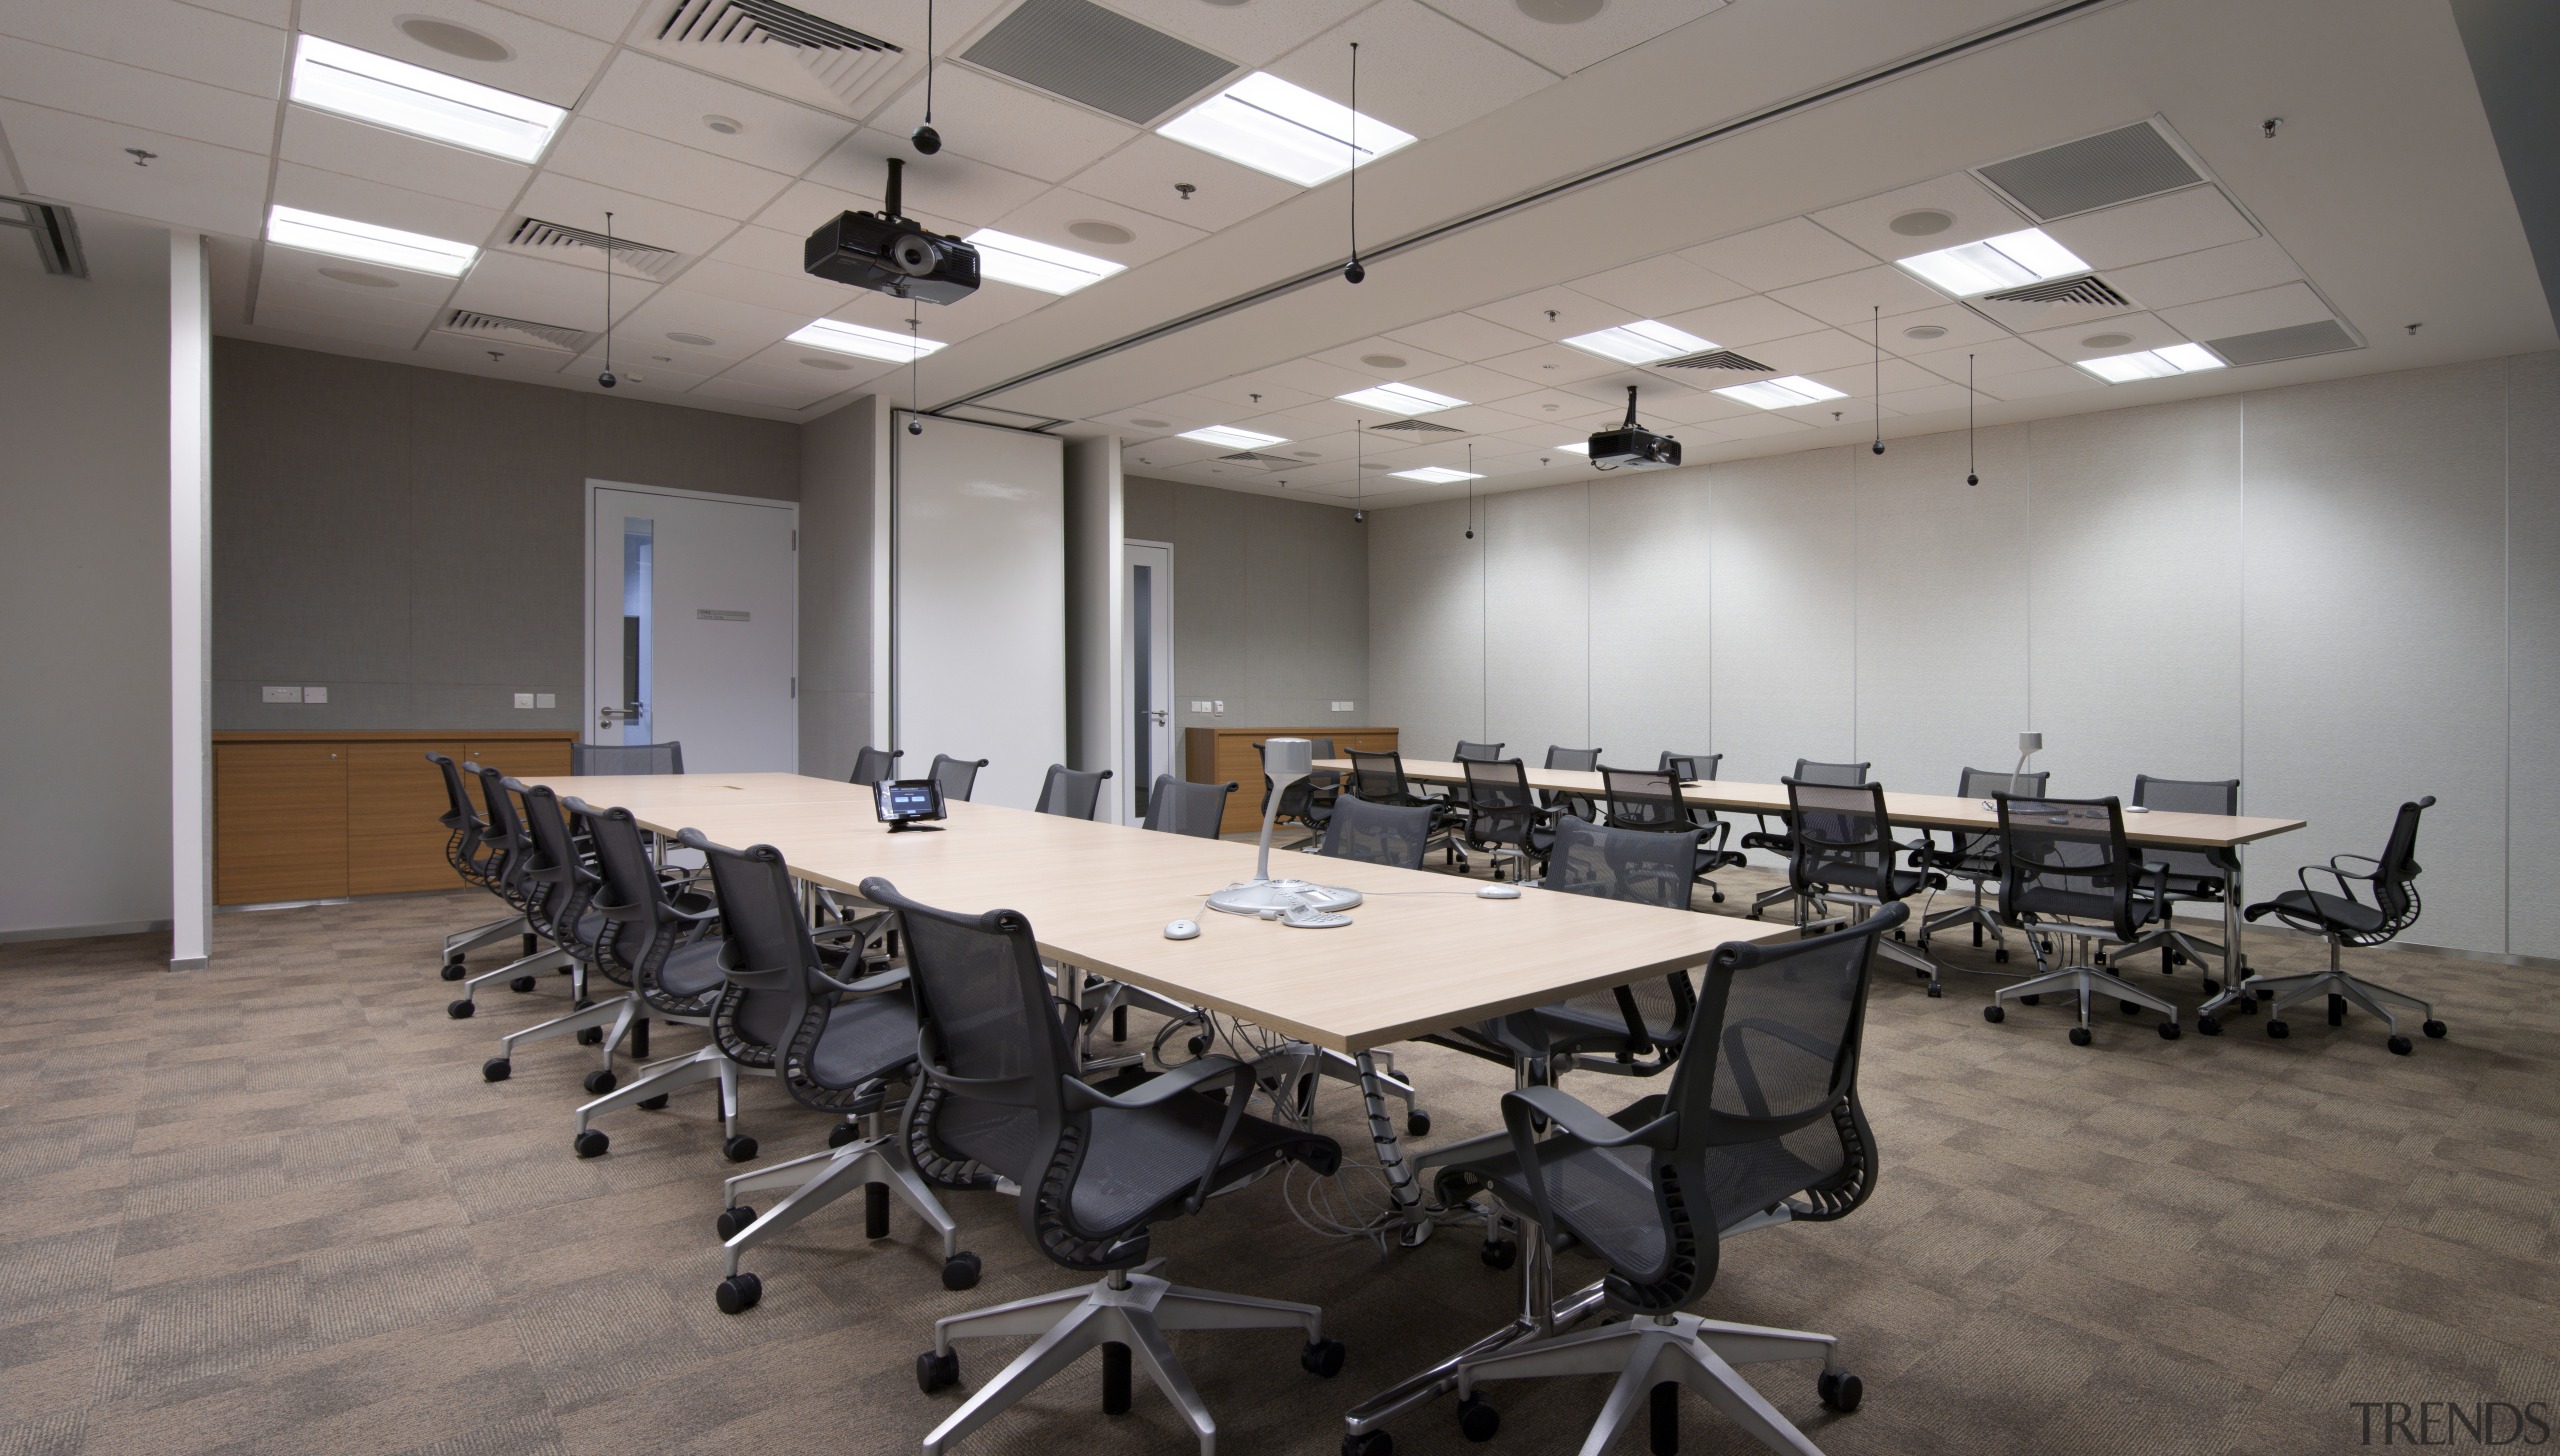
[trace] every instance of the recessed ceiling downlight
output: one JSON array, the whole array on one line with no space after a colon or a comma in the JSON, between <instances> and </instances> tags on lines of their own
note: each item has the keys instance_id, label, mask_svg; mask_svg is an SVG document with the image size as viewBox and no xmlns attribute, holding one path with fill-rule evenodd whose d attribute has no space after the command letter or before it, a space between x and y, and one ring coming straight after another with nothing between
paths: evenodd
<instances>
[{"instance_id":1,"label":"recessed ceiling downlight","mask_svg":"<svg viewBox=\"0 0 2560 1456\"><path fill-rule=\"evenodd\" d=\"M1516 8L1527 18L1550 24L1575 24L1590 20L1602 12L1607 0L1515 0Z\"/></svg>"},{"instance_id":2,"label":"recessed ceiling downlight","mask_svg":"<svg viewBox=\"0 0 2560 1456\"><path fill-rule=\"evenodd\" d=\"M736 135L744 130L744 124L736 119L720 114L705 114L701 119L706 127L716 133L723 135Z\"/></svg>"},{"instance_id":3,"label":"recessed ceiling downlight","mask_svg":"<svg viewBox=\"0 0 2560 1456\"><path fill-rule=\"evenodd\" d=\"M1361 362L1369 367L1391 371L1401 369L1410 361L1402 357L1383 353L1373 353L1361 356Z\"/></svg>"},{"instance_id":4,"label":"recessed ceiling downlight","mask_svg":"<svg viewBox=\"0 0 2560 1456\"><path fill-rule=\"evenodd\" d=\"M325 267L318 270L322 275L340 282L361 287L379 289L394 288L398 286L397 280L382 275L351 268Z\"/></svg>"},{"instance_id":5,"label":"recessed ceiling downlight","mask_svg":"<svg viewBox=\"0 0 2560 1456\"><path fill-rule=\"evenodd\" d=\"M2133 335L2119 332L2106 332L2087 336L2079 342L2085 347L2099 349L2111 349L2120 348L2133 342Z\"/></svg>"},{"instance_id":6,"label":"recessed ceiling downlight","mask_svg":"<svg viewBox=\"0 0 2560 1456\"><path fill-rule=\"evenodd\" d=\"M1930 324L1910 326L1903 331L1905 337L1917 341L1928 341L1943 338L1949 331L1943 326Z\"/></svg>"},{"instance_id":7,"label":"recessed ceiling downlight","mask_svg":"<svg viewBox=\"0 0 2560 1456\"><path fill-rule=\"evenodd\" d=\"M412 15L399 18L395 23L397 28L410 39L431 49L463 59L481 62L503 62L513 59L513 51L494 37L454 22L426 16Z\"/></svg>"},{"instance_id":8,"label":"recessed ceiling downlight","mask_svg":"<svg viewBox=\"0 0 2560 1456\"><path fill-rule=\"evenodd\" d=\"M1931 236L1945 231L1953 225L1954 218L1944 211L1933 209L1919 209L1896 216L1887 224L1894 233L1905 236Z\"/></svg>"},{"instance_id":9,"label":"recessed ceiling downlight","mask_svg":"<svg viewBox=\"0 0 2560 1456\"><path fill-rule=\"evenodd\" d=\"M716 339L696 333L682 332L670 332L664 336L672 342L695 347L711 347L716 345Z\"/></svg>"},{"instance_id":10,"label":"recessed ceiling downlight","mask_svg":"<svg viewBox=\"0 0 2560 1456\"><path fill-rule=\"evenodd\" d=\"M1066 229L1071 235L1088 242L1112 246L1124 245L1134 241L1135 233L1128 228L1106 221L1088 219L1071 222Z\"/></svg>"}]
</instances>

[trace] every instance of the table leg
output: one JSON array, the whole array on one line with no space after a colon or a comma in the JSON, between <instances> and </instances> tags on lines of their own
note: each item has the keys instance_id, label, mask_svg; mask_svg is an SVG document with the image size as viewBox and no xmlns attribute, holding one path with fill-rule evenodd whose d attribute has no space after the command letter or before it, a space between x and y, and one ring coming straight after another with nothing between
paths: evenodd
<instances>
[{"instance_id":1,"label":"table leg","mask_svg":"<svg viewBox=\"0 0 2560 1456\"><path fill-rule=\"evenodd\" d=\"M2223 911L2224 931L2223 981L2221 990L2199 1007L2199 1017L2220 1015L2226 1007L2237 1006L2245 1012L2255 1008L2255 996L2246 988L2249 976L2242 943L2244 894L2241 871L2236 850L2225 887Z\"/></svg>"}]
</instances>

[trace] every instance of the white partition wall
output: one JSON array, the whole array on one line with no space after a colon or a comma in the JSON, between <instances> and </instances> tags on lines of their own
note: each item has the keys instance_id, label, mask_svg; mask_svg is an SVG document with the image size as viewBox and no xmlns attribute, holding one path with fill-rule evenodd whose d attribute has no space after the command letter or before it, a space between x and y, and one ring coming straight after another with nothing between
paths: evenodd
<instances>
[{"instance_id":1,"label":"white partition wall","mask_svg":"<svg viewBox=\"0 0 2560 1456\"><path fill-rule=\"evenodd\" d=\"M892 744L904 752L900 771L921 777L936 753L990 761L977 780L974 802L1030 809L1049 765L1065 761L1067 749L1066 576L1063 440L940 418L925 419L922 434L909 434L905 412L893 414L893 617L890 686Z\"/></svg>"}]
</instances>

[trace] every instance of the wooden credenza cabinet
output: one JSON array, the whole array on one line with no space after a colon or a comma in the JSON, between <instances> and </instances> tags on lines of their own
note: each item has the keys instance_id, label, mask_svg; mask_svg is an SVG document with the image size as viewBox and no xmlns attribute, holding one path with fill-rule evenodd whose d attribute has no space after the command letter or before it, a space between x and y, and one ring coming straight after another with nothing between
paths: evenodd
<instances>
[{"instance_id":1,"label":"wooden credenza cabinet","mask_svg":"<svg viewBox=\"0 0 2560 1456\"><path fill-rule=\"evenodd\" d=\"M1239 788L1228 799L1220 833L1259 831L1261 820L1260 760L1254 745L1272 737L1331 738L1338 753L1353 749L1390 752L1399 748L1397 728L1213 727L1185 727L1185 776L1189 781L1212 783L1235 782Z\"/></svg>"},{"instance_id":2,"label":"wooden credenza cabinet","mask_svg":"<svg viewBox=\"0 0 2560 1456\"><path fill-rule=\"evenodd\" d=\"M452 888L459 884L445 858L446 832L437 821L447 808L442 778L423 755L431 750L498 768L511 775L565 775L570 767L571 730L511 730L476 733L421 731L230 731L213 733L215 902L230 905Z\"/></svg>"}]
</instances>

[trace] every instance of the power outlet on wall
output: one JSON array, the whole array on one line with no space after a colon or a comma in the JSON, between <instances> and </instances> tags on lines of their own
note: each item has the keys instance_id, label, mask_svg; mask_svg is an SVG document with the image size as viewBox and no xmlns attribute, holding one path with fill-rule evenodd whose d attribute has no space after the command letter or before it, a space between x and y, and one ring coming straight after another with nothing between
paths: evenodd
<instances>
[{"instance_id":1,"label":"power outlet on wall","mask_svg":"<svg viewBox=\"0 0 2560 1456\"><path fill-rule=\"evenodd\" d=\"M524 709L528 710L534 708L536 695L529 692L513 693L513 706L517 709Z\"/></svg>"},{"instance_id":2,"label":"power outlet on wall","mask_svg":"<svg viewBox=\"0 0 2560 1456\"><path fill-rule=\"evenodd\" d=\"M556 707L556 694L545 692L535 694L535 706L539 709L551 709Z\"/></svg>"},{"instance_id":3,"label":"power outlet on wall","mask_svg":"<svg viewBox=\"0 0 2560 1456\"><path fill-rule=\"evenodd\" d=\"M307 686L302 689L302 701L307 704L326 704L329 700L329 689L324 686Z\"/></svg>"},{"instance_id":4,"label":"power outlet on wall","mask_svg":"<svg viewBox=\"0 0 2560 1456\"><path fill-rule=\"evenodd\" d=\"M1208 714L1214 711L1212 700L1189 700L1189 711L1195 714Z\"/></svg>"},{"instance_id":5,"label":"power outlet on wall","mask_svg":"<svg viewBox=\"0 0 2560 1456\"><path fill-rule=\"evenodd\" d=\"M299 686L261 686L261 704L298 704L304 702L304 689Z\"/></svg>"},{"instance_id":6,"label":"power outlet on wall","mask_svg":"<svg viewBox=\"0 0 2560 1456\"><path fill-rule=\"evenodd\" d=\"M1355 710L1355 702L1347 700L1333 700L1331 704L1331 710L1335 712L1350 712Z\"/></svg>"}]
</instances>

